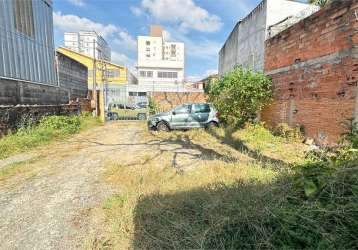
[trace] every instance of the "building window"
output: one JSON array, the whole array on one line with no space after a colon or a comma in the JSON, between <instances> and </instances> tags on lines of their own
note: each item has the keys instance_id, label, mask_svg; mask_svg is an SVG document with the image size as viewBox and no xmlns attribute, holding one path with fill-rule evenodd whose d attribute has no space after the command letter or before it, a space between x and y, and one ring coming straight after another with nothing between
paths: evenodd
<instances>
[{"instance_id":1,"label":"building window","mask_svg":"<svg viewBox=\"0 0 358 250\"><path fill-rule=\"evenodd\" d=\"M145 48L147 49L145 50L150 52L150 48Z\"/></svg>"},{"instance_id":2,"label":"building window","mask_svg":"<svg viewBox=\"0 0 358 250\"><path fill-rule=\"evenodd\" d=\"M146 54L146 57L149 58L150 58L150 54Z\"/></svg>"},{"instance_id":3,"label":"building window","mask_svg":"<svg viewBox=\"0 0 358 250\"><path fill-rule=\"evenodd\" d=\"M147 95L146 92L138 92L138 96L146 96Z\"/></svg>"},{"instance_id":4,"label":"building window","mask_svg":"<svg viewBox=\"0 0 358 250\"><path fill-rule=\"evenodd\" d=\"M34 37L34 20L33 13L32 0L13 0L14 14L14 21L16 30L30 37Z\"/></svg>"},{"instance_id":5,"label":"building window","mask_svg":"<svg viewBox=\"0 0 358 250\"><path fill-rule=\"evenodd\" d=\"M146 45L149 46L150 46L150 41L146 41Z\"/></svg>"},{"instance_id":6,"label":"building window","mask_svg":"<svg viewBox=\"0 0 358 250\"><path fill-rule=\"evenodd\" d=\"M175 57L176 55L176 46L177 45L173 44L171 46L171 57Z\"/></svg>"},{"instance_id":7,"label":"building window","mask_svg":"<svg viewBox=\"0 0 358 250\"><path fill-rule=\"evenodd\" d=\"M140 71L140 77L145 77L152 78L153 76L153 71Z\"/></svg>"},{"instance_id":8,"label":"building window","mask_svg":"<svg viewBox=\"0 0 358 250\"><path fill-rule=\"evenodd\" d=\"M108 71L107 69L107 76L110 78L115 78L120 77L120 71L118 70L113 69L109 69Z\"/></svg>"},{"instance_id":9,"label":"building window","mask_svg":"<svg viewBox=\"0 0 358 250\"><path fill-rule=\"evenodd\" d=\"M158 72L158 78L169 78L173 79L178 78L178 73L176 72Z\"/></svg>"}]
</instances>

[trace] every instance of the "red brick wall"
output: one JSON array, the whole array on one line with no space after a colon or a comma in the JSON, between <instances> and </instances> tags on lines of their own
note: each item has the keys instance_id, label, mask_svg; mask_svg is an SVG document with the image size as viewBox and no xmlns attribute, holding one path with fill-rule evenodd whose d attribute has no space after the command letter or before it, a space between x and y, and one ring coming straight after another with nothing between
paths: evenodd
<instances>
[{"instance_id":1,"label":"red brick wall","mask_svg":"<svg viewBox=\"0 0 358 250\"><path fill-rule=\"evenodd\" d=\"M192 92L179 93L167 92L153 92L150 94L154 101L159 104L161 110L165 111L173 108L178 105L188 103L196 103L207 102L208 99L206 94L201 92L196 92L198 93Z\"/></svg>"},{"instance_id":2,"label":"red brick wall","mask_svg":"<svg viewBox=\"0 0 358 250\"><path fill-rule=\"evenodd\" d=\"M262 112L262 119L273 127L282 122L288 123L292 126L302 126L307 137L314 138L318 144L333 144L337 142L340 136L345 130L344 122L348 119L354 117L356 103L358 72L358 54L355 48L358 43L358 20L355 16L355 10L358 14L358 0L349 0L345 1L337 1L318 12L270 39L266 42L265 63L265 73L272 77L275 91L275 102Z\"/></svg>"}]
</instances>

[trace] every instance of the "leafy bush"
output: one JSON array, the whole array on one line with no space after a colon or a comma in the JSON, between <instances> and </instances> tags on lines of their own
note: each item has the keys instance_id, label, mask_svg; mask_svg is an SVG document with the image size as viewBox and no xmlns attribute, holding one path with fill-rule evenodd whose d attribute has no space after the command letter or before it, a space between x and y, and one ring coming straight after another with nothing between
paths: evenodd
<instances>
[{"instance_id":1,"label":"leafy bush","mask_svg":"<svg viewBox=\"0 0 358 250\"><path fill-rule=\"evenodd\" d=\"M348 132L342 135L342 144L347 143L351 145L351 147L358 149L358 123L354 120L356 119L350 119L346 122L345 126L346 125Z\"/></svg>"},{"instance_id":2,"label":"leafy bush","mask_svg":"<svg viewBox=\"0 0 358 250\"><path fill-rule=\"evenodd\" d=\"M290 141L301 141L303 140L303 136L300 130L301 129L297 127L293 128L288 125L289 124L284 123L280 123L274 130L274 134L277 136L279 136L287 139Z\"/></svg>"},{"instance_id":3,"label":"leafy bush","mask_svg":"<svg viewBox=\"0 0 358 250\"><path fill-rule=\"evenodd\" d=\"M88 114L84 114L80 116L49 116L42 119L38 125L31 124L21 128L16 132L5 137L0 140L0 159L8 157L12 154L24 151L30 148L35 147L39 145L48 143L52 140L58 138L64 138L72 134L79 132L80 129L84 129L99 124L99 120L94 118Z\"/></svg>"},{"instance_id":4,"label":"leafy bush","mask_svg":"<svg viewBox=\"0 0 358 250\"><path fill-rule=\"evenodd\" d=\"M335 0L309 0L309 3L322 7L326 6L328 4L333 1Z\"/></svg>"},{"instance_id":5,"label":"leafy bush","mask_svg":"<svg viewBox=\"0 0 358 250\"><path fill-rule=\"evenodd\" d=\"M257 73L238 67L235 70L227 74L211 86L210 92L209 96L214 105L220 113L223 121L231 125L237 126L241 126L249 121L253 121L256 117L258 112L271 101L273 93L271 80L261 73Z\"/></svg>"},{"instance_id":6,"label":"leafy bush","mask_svg":"<svg viewBox=\"0 0 358 250\"><path fill-rule=\"evenodd\" d=\"M160 112L160 108L158 103L152 98L149 98L149 114L152 115L156 114L156 113Z\"/></svg>"}]
</instances>

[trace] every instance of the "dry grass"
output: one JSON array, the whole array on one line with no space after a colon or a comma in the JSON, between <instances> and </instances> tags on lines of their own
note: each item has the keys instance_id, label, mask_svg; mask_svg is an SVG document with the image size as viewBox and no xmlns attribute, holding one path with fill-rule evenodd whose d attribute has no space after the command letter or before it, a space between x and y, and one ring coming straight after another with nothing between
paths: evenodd
<instances>
[{"instance_id":1,"label":"dry grass","mask_svg":"<svg viewBox=\"0 0 358 250\"><path fill-rule=\"evenodd\" d=\"M223 129L216 129L215 131L193 130L185 132L157 133L146 133L140 136L145 141L155 140L163 142L174 142L179 145L179 153L188 150L198 150L202 152L200 162L193 160L194 168L177 169L173 167L173 158L176 151L167 151L154 158L155 152L143 156L140 164L128 165L114 165L108 173L106 180L117 188L117 194L109 198L103 205L109 231L104 244L113 249L180 249L188 248L203 249L221 245L212 241L219 228L234 219L235 213L240 214L249 220L250 210L254 211L264 207L267 198L271 197L277 181L282 172L266 166L277 167L279 163L265 162L273 151L278 152L285 148L287 155L303 148L292 145L286 148L287 142L283 145L277 140L272 146L260 148L261 157L255 158L246 151L237 150L231 143L225 143ZM241 131L234 133L234 138L245 136L245 132ZM247 147L254 152L258 151L254 144ZM252 142L252 140L245 138L246 142ZM298 161L301 154L297 154Z\"/></svg>"}]
</instances>

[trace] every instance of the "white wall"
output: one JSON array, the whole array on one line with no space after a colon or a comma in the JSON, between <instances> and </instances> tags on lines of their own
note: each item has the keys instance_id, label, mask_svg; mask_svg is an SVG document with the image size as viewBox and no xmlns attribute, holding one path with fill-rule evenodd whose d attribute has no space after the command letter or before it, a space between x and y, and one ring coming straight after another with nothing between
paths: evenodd
<instances>
[{"instance_id":1,"label":"white wall","mask_svg":"<svg viewBox=\"0 0 358 250\"><path fill-rule=\"evenodd\" d=\"M287 17L294 15L308 8L309 6L308 4L297 2L286 0L267 0L267 22L266 27L269 28L269 26L273 25L281 21Z\"/></svg>"},{"instance_id":2,"label":"white wall","mask_svg":"<svg viewBox=\"0 0 358 250\"><path fill-rule=\"evenodd\" d=\"M153 82L158 83L170 83L172 84L178 82L183 82L184 78L184 70L182 69L163 68L153 67L140 67L142 68L138 68L138 78L139 84L150 83L152 84ZM176 72L178 77L176 78L159 78L158 76L158 72ZM153 77L142 77L141 75L141 71L149 71L153 72Z\"/></svg>"},{"instance_id":3,"label":"white wall","mask_svg":"<svg viewBox=\"0 0 358 250\"><path fill-rule=\"evenodd\" d=\"M165 42L162 37L138 36L137 40L138 44L138 64L137 68L138 72L138 84L153 84L154 81L158 84L175 84L178 82L183 82L184 78L184 62L185 58L184 54L185 48L183 43L171 42ZM177 78L162 78L158 77L158 72L177 72ZM141 76L141 71L148 71L152 72L153 77L145 77ZM172 44L176 48L172 50Z\"/></svg>"},{"instance_id":4,"label":"white wall","mask_svg":"<svg viewBox=\"0 0 358 250\"><path fill-rule=\"evenodd\" d=\"M242 21L237 24L222 48L219 53L219 75L221 76L230 71L237 65L241 65L245 68L251 69L255 71L264 71L265 41L268 35L267 29L272 25L290 16L302 11L311 5L285 0L264 0L247 16Z\"/></svg>"}]
</instances>

